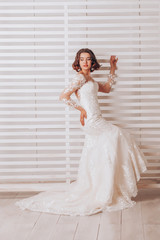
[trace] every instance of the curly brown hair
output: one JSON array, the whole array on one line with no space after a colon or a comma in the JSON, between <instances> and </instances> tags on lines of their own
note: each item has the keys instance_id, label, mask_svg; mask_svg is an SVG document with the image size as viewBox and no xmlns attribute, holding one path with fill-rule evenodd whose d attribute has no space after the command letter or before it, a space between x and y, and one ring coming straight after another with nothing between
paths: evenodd
<instances>
[{"instance_id":1,"label":"curly brown hair","mask_svg":"<svg viewBox=\"0 0 160 240\"><path fill-rule=\"evenodd\" d=\"M72 68L78 72L82 69L81 68L79 62L80 58L80 54L86 52L84 53L89 53L92 61L91 66L91 67L90 71L93 72L94 70L98 70L102 65L99 64L94 53L93 52L93 51L87 48L83 48L81 49L76 53L75 60L72 65Z\"/></svg>"}]
</instances>

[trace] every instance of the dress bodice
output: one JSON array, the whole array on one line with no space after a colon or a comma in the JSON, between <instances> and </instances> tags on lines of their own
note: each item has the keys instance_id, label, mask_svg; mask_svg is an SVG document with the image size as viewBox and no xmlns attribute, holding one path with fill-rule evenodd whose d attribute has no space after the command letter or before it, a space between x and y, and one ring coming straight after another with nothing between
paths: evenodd
<instances>
[{"instance_id":1,"label":"dress bodice","mask_svg":"<svg viewBox=\"0 0 160 240\"><path fill-rule=\"evenodd\" d=\"M97 135L97 134L102 132L103 127L105 127L107 123L106 122L102 115L99 104L97 95L99 86L98 82L94 81L92 77L92 80L86 81L84 83L81 87L82 88L78 89L79 101L80 105L86 110L87 114L87 118L84 118L84 126L80 124L80 128L87 134Z\"/></svg>"},{"instance_id":2,"label":"dress bodice","mask_svg":"<svg viewBox=\"0 0 160 240\"><path fill-rule=\"evenodd\" d=\"M86 110L87 114L87 119L89 119L95 117L101 116L101 113L100 106L99 106L97 94L99 86L97 82L95 81L89 80L78 90L78 94L80 97L79 101L82 107Z\"/></svg>"}]
</instances>

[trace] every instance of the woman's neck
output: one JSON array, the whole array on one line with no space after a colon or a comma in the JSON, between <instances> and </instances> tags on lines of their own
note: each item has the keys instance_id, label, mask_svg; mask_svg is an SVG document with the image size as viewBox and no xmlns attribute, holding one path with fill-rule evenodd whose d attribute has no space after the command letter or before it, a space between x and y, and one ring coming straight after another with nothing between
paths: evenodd
<instances>
[{"instance_id":1,"label":"woman's neck","mask_svg":"<svg viewBox=\"0 0 160 240\"><path fill-rule=\"evenodd\" d=\"M83 74L87 82L89 81L93 81L93 79L91 75L90 74L86 75L83 71L79 71L80 74ZM89 73L90 73L90 72L89 71Z\"/></svg>"},{"instance_id":2,"label":"woman's neck","mask_svg":"<svg viewBox=\"0 0 160 240\"><path fill-rule=\"evenodd\" d=\"M89 77L91 76L90 71L85 71L83 70L82 72L82 70L78 73L82 73L84 76Z\"/></svg>"}]
</instances>

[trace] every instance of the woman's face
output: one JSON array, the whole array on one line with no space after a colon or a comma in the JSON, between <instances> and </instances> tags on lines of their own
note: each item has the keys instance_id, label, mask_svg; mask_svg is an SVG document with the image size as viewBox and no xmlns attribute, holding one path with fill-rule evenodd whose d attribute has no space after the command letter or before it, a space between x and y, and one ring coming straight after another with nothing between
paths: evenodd
<instances>
[{"instance_id":1,"label":"woman's face","mask_svg":"<svg viewBox=\"0 0 160 240\"><path fill-rule=\"evenodd\" d=\"M91 68L91 64L92 62L91 57L89 53L83 52L85 53L81 53L80 56L79 63L82 70L82 71L84 70L87 71L85 70L90 70Z\"/></svg>"}]
</instances>

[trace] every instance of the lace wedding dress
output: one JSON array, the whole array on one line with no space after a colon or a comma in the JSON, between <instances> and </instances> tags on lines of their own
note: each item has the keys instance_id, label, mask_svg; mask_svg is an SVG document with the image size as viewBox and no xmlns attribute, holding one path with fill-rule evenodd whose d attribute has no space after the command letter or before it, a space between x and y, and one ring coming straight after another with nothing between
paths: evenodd
<instances>
[{"instance_id":1,"label":"lace wedding dress","mask_svg":"<svg viewBox=\"0 0 160 240\"><path fill-rule=\"evenodd\" d=\"M77 180L71 183L66 191L62 192L46 191L31 197L17 201L15 204L22 209L28 209L34 211L44 212L74 216L78 215L82 216L87 215L91 215L103 211L114 211L132 207L137 203L130 198L136 196L138 191L136 183L140 178L140 173L145 172L147 163L145 158L131 134L125 130L106 121L102 116L97 96L97 92L99 87L99 83L91 80L87 81L86 80L83 74L76 73L69 87L77 86L80 105L87 111L87 118L85 118L85 126L80 125L85 134L85 139L82 153L79 165Z\"/></svg>"}]
</instances>

